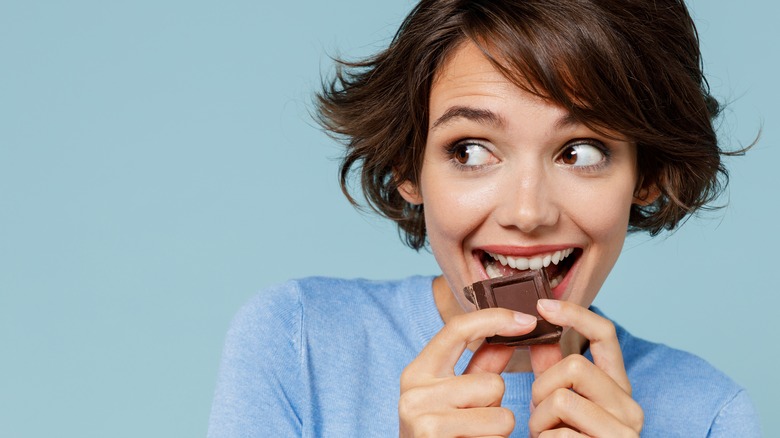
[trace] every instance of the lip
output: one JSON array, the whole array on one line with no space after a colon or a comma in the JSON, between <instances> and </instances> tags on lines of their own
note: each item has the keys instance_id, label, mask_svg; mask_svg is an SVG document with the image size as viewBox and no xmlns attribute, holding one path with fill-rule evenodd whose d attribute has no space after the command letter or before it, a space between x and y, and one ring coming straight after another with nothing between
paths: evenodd
<instances>
[{"instance_id":1,"label":"lip","mask_svg":"<svg viewBox=\"0 0 780 438\"><path fill-rule=\"evenodd\" d=\"M505 245L488 245L475 248L475 251L482 251L516 257L530 257L553 252L570 248L581 248L577 245L573 244L557 244L555 245L540 245L524 247Z\"/></svg>"},{"instance_id":2,"label":"lip","mask_svg":"<svg viewBox=\"0 0 780 438\"><path fill-rule=\"evenodd\" d=\"M570 282L573 277L578 269L579 265L581 261L582 257L580 256L571 267L562 280L556 287L551 289L553 296L556 300L561 300L565 293L568 288Z\"/></svg>"},{"instance_id":3,"label":"lip","mask_svg":"<svg viewBox=\"0 0 780 438\"><path fill-rule=\"evenodd\" d=\"M481 261L481 256L483 252L488 252L516 257L530 257L553 252L570 248L581 249L580 246L572 244L557 244L553 245L540 245L524 247L505 245L488 245L475 248L472 252L472 257L475 262L480 281L490 279ZM575 272L578 268L582 257L578 257L565 276L562 280L556 287L551 289L554 298L558 300L562 299Z\"/></svg>"}]
</instances>

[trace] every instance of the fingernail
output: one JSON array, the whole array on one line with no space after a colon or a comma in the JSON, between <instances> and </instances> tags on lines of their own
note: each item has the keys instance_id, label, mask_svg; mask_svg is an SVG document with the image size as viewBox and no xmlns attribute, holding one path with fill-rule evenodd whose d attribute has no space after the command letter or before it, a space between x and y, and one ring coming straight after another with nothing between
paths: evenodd
<instances>
[{"instance_id":1,"label":"fingernail","mask_svg":"<svg viewBox=\"0 0 780 438\"><path fill-rule=\"evenodd\" d=\"M544 310L552 312L557 311L560 309L560 302L556 300L546 299L541 299L539 300L538 301L538 305L542 307Z\"/></svg>"},{"instance_id":2,"label":"fingernail","mask_svg":"<svg viewBox=\"0 0 780 438\"><path fill-rule=\"evenodd\" d=\"M519 325L522 326L526 326L530 325L535 322L537 321L536 317L527 314L516 312L514 314L514 318Z\"/></svg>"}]
</instances>

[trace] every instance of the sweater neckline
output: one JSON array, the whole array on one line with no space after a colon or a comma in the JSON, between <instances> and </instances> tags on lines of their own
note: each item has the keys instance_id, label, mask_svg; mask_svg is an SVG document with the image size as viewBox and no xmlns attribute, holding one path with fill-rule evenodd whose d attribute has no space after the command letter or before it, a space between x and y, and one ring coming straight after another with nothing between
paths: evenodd
<instances>
[{"instance_id":1,"label":"sweater neckline","mask_svg":"<svg viewBox=\"0 0 780 438\"><path fill-rule=\"evenodd\" d=\"M444 323L435 304L433 296L433 281L436 276L417 276L408 278L403 286L403 305L409 318L409 324L415 336L415 347L417 352L421 351L438 332L444 327ZM530 403L531 397L531 386L534 380L533 372L526 372L510 373L506 372L501 374L505 382L504 403ZM462 374L473 356L472 352L466 349L456 364L454 370L456 374ZM620 326L613 321L621 349L625 350L629 337L628 333ZM591 305L590 310L603 317L608 318L597 308ZM590 360L593 359L589 348L583 355Z\"/></svg>"}]
</instances>

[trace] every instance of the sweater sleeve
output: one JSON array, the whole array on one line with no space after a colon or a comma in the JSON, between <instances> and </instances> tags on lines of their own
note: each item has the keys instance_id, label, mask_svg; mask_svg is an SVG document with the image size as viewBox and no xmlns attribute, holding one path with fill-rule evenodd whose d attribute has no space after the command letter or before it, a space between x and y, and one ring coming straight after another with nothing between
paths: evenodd
<instances>
[{"instance_id":1,"label":"sweater sleeve","mask_svg":"<svg viewBox=\"0 0 780 438\"><path fill-rule=\"evenodd\" d=\"M301 326L302 313L299 293L294 283L287 284L261 293L243 307L233 320L226 338L209 424L208 438L235 437L301 436L302 381Z\"/></svg>"},{"instance_id":2,"label":"sweater sleeve","mask_svg":"<svg viewBox=\"0 0 780 438\"><path fill-rule=\"evenodd\" d=\"M725 404L716 417L711 427L708 437L712 438L741 437L761 437L759 420L753 404L747 394L744 390L740 390L729 402Z\"/></svg>"}]
</instances>

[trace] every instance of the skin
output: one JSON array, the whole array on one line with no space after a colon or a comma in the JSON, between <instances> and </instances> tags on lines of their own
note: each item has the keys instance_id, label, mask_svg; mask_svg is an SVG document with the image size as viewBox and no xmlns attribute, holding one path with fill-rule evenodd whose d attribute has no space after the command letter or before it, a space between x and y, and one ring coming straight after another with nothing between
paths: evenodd
<instances>
[{"instance_id":1,"label":"skin","mask_svg":"<svg viewBox=\"0 0 780 438\"><path fill-rule=\"evenodd\" d=\"M520 89L497 71L476 46L467 42L455 49L438 72L431 91L429 130L419 187L406 181L399 190L410 203L424 204L428 239L444 275L433 281L434 300L446 325L402 374L399 413L401 436L508 436L515 426L512 412L500 406L504 388L499 372L533 371L536 375L529 426L532 436L580 436L638 436L643 422L642 410L632 397L613 323L587 310L617 259L625 239L631 204L653 201L634 197L637 177L635 145L628 141L607 138L572 120L565 110ZM485 337L499 334L508 336L529 333L536 324L533 317L504 309L475 310L461 292L465 286L488 277L477 255L486 247L528 257L566 248L576 248L581 254L563 281L553 291L558 300L540 300L539 311L546 320L566 327L562 344L521 349L482 344ZM454 375L453 367L466 347L476 351L464 375ZM587 341L594 358L592 363L579 354Z\"/></svg>"}]
</instances>

